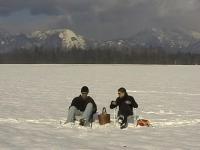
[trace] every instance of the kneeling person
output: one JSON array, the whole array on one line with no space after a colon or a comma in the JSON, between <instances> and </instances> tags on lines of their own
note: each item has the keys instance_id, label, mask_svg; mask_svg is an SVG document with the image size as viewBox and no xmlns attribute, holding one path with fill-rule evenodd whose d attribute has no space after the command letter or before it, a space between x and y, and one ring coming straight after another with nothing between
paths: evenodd
<instances>
[{"instance_id":1,"label":"kneeling person","mask_svg":"<svg viewBox=\"0 0 200 150\"><path fill-rule=\"evenodd\" d=\"M127 121L128 116L133 115L133 108L138 108L138 104L136 102L133 97L128 95L125 88L124 89L123 87L118 89L118 93L119 97L117 97L116 101L112 101L110 105L111 110L112 109L118 106L119 106L118 117L118 122L120 123L120 127L121 129L126 128L128 124Z\"/></svg>"},{"instance_id":2,"label":"kneeling person","mask_svg":"<svg viewBox=\"0 0 200 150\"><path fill-rule=\"evenodd\" d=\"M85 126L89 125L90 118L91 120L92 118L94 113L96 113L97 109L97 107L93 99L89 96L88 97L89 90L87 86L83 86L81 90L81 95L73 99L71 104L69 108L68 115L66 123L73 122L75 121L75 116L81 116L80 123L80 125Z\"/></svg>"}]
</instances>

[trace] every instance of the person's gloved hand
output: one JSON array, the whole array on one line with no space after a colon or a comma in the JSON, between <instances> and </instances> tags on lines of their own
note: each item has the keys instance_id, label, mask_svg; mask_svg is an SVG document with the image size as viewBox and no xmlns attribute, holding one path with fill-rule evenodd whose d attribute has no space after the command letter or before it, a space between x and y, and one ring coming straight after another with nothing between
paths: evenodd
<instances>
[{"instance_id":1,"label":"person's gloved hand","mask_svg":"<svg viewBox=\"0 0 200 150\"><path fill-rule=\"evenodd\" d=\"M111 104L116 106L117 105L116 101L112 101Z\"/></svg>"}]
</instances>

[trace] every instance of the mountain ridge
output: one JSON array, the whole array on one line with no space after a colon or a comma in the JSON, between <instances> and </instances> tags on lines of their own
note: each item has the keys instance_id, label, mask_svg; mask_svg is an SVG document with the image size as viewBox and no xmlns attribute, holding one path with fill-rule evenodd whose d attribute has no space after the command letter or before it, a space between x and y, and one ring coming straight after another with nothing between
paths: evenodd
<instances>
[{"instance_id":1,"label":"mountain ridge","mask_svg":"<svg viewBox=\"0 0 200 150\"><path fill-rule=\"evenodd\" d=\"M88 48L94 48L92 49L101 48L106 49L111 48L117 50L129 50L139 48L151 49L155 48L159 48L169 52L176 52L176 51L200 53L200 32L195 31L191 30L177 29L155 28L145 29L139 32L128 38L100 41L93 39L88 39L78 34L71 30L66 28L62 29L57 29L42 31L35 31L29 34L21 33L15 34L11 34L3 30L0 30L0 51L11 51L15 49L29 49L35 47L58 48L69 50L75 48L85 50Z\"/></svg>"}]
</instances>

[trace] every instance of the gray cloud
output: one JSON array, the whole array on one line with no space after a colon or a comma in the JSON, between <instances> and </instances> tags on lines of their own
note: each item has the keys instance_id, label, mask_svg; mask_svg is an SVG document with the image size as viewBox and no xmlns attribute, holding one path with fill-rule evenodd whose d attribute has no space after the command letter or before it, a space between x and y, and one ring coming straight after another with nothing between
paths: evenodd
<instances>
[{"instance_id":1,"label":"gray cloud","mask_svg":"<svg viewBox=\"0 0 200 150\"><path fill-rule=\"evenodd\" d=\"M50 0L33 0L29 1L25 0L14 0L16 1L10 0L0 0L0 15L2 16L6 15L7 16L19 11L24 10L29 10L32 15L37 15L41 14L52 15L60 14L60 9L59 5L57 5L56 1Z\"/></svg>"},{"instance_id":2,"label":"gray cloud","mask_svg":"<svg viewBox=\"0 0 200 150\"><path fill-rule=\"evenodd\" d=\"M167 27L172 28L179 26L195 30L200 30L200 0L28 0L30 1L24 0L0 0L0 18L10 18L9 21L0 22L0 26L5 26L12 21L12 17L18 12L25 10L28 12L27 17L22 18L25 20L30 16L34 17L34 21L26 23L22 26L16 29L19 30L29 30L43 27L47 29L50 28L59 28L68 27L88 37L94 38L105 39L123 37L127 37L136 32L144 28L153 26L158 27L163 26ZM13 21L13 26L17 21Z\"/></svg>"}]
</instances>

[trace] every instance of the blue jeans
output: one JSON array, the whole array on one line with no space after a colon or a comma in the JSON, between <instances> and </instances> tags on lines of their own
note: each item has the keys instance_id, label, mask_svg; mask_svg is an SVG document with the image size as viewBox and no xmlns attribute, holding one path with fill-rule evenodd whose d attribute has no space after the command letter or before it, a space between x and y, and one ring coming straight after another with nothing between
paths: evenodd
<instances>
[{"instance_id":1,"label":"blue jeans","mask_svg":"<svg viewBox=\"0 0 200 150\"><path fill-rule=\"evenodd\" d=\"M93 112L93 107L92 103L88 103L85 110L83 111L85 112L82 112L75 107L76 106L71 106L69 109L66 123L73 122L75 121L75 116L82 116L81 118L86 120L86 122L89 122L89 120Z\"/></svg>"}]
</instances>

